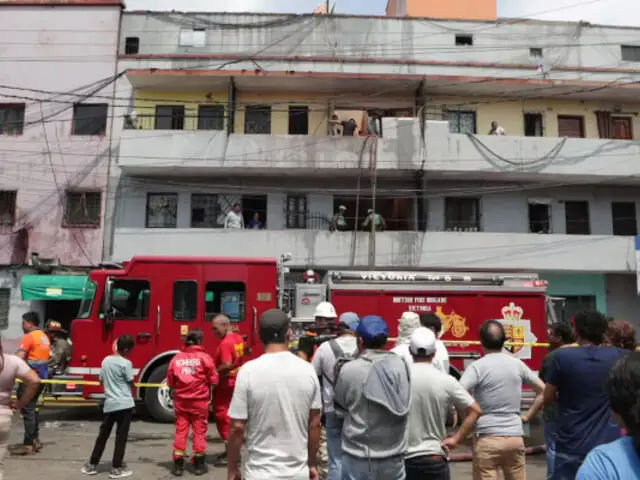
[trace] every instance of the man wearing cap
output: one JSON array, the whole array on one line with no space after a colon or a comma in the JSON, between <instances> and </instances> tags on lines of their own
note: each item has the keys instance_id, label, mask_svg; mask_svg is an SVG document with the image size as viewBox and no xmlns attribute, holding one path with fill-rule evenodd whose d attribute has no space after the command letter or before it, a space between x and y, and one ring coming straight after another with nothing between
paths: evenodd
<instances>
[{"instance_id":1,"label":"man wearing cap","mask_svg":"<svg viewBox=\"0 0 640 480\"><path fill-rule=\"evenodd\" d=\"M50 340L51 345L50 356L48 367L49 377L63 374L66 370L72 354L72 349L70 341L67 340L67 332L62 326L60 322L52 320L48 322L45 330Z\"/></svg>"},{"instance_id":2,"label":"man wearing cap","mask_svg":"<svg viewBox=\"0 0 640 480\"><path fill-rule=\"evenodd\" d=\"M422 326L427 328L434 332L437 339L436 344L437 349L432 364L445 373L450 374L450 361L448 351L441 339L442 333L442 322L440 318L433 313L425 313L420 315L420 322Z\"/></svg>"},{"instance_id":3,"label":"man wearing cap","mask_svg":"<svg viewBox=\"0 0 640 480\"><path fill-rule=\"evenodd\" d=\"M442 372L432 364L437 351L437 340L435 335L429 328L421 327L413 331L410 340L409 349L413 359L411 367L411 405L408 423L408 448L405 456L406 480L420 480L427 478L434 480L450 480L450 474L447 458L447 451L455 448L473 428L481 413L480 407L466 390L451 376ZM446 420L451 404L465 416L460 429L452 436L447 438Z\"/></svg>"},{"instance_id":4,"label":"man wearing cap","mask_svg":"<svg viewBox=\"0 0 640 480\"><path fill-rule=\"evenodd\" d=\"M259 321L259 337L264 346L264 354L246 364L239 370L229 413L231 424L228 442L228 479L267 480L279 478L317 480L316 456L320 439L321 423L321 393L318 378L312 365L291 353L288 347L291 337L290 320L286 313L278 309L271 309L262 314ZM240 454L244 441L248 452L243 461L244 472L240 476Z\"/></svg>"},{"instance_id":5,"label":"man wearing cap","mask_svg":"<svg viewBox=\"0 0 640 480\"><path fill-rule=\"evenodd\" d=\"M332 219L331 226L330 230L333 232L338 231L347 231L348 227L345 216L347 210L344 205L340 205L337 212L334 215Z\"/></svg>"},{"instance_id":6,"label":"man wearing cap","mask_svg":"<svg viewBox=\"0 0 640 480\"><path fill-rule=\"evenodd\" d=\"M404 456L407 446L406 430L410 403L410 374L408 364L396 354L384 350L388 336L388 327L381 317L373 315L363 317L357 327L358 347L359 353L355 359L343 365L337 374L334 397L334 404L337 412L344 416L342 443L342 480L405 480Z\"/></svg>"},{"instance_id":7,"label":"man wearing cap","mask_svg":"<svg viewBox=\"0 0 640 480\"><path fill-rule=\"evenodd\" d=\"M359 320L358 315L352 312L346 312L339 317L337 328L339 336L332 340L322 343L318 348L311 362L320 380L322 388L323 411L325 419L326 443L328 458L328 469L327 476L328 480L341 480L341 464L342 446L341 442L342 428L342 419L336 415L333 403L334 385L335 381L334 374L337 359L349 355L354 355L357 349L357 340L355 334Z\"/></svg>"}]
</instances>

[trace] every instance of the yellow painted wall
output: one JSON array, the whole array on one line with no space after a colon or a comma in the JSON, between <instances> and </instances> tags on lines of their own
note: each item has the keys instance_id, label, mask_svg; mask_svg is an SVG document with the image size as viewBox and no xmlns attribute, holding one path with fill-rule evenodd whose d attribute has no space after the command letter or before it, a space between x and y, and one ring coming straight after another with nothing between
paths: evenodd
<instances>
[{"instance_id":1,"label":"yellow painted wall","mask_svg":"<svg viewBox=\"0 0 640 480\"><path fill-rule=\"evenodd\" d=\"M524 136L524 113L541 113L543 117L543 132L545 137L558 137L558 115L584 116L585 138L599 138L595 111L600 110L612 111L614 107L614 102L583 101L552 99L527 100L507 102L498 98L436 98L429 99L428 108L429 118L441 120L440 111L449 104L452 110L476 111L477 133L481 135L489 133L491 121L497 121L505 130L507 135ZM634 116L632 112L640 112L640 104L621 104L623 113L613 115L622 116L631 116L634 138L640 138L640 116Z\"/></svg>"},{"instance_id":2,"label":"yellow painted wall","mask_svg":"<svg viewBox=\"0 0 640 480\"><path fill-rule=\"evenodd\" d=\"M271 105L272 109L271 118L271 135L286 135L289 131L288 106L307 106L309 110L309 135L316 136L327 136L328 102L320 100L327 94L301 93L290 94L284 93L271 93L237 92L236 97L235 133L244 134L244 105Z\"/></svg>"},{"instance_id":3,"label":"yellow painted wall","mask_svg":"<svg viewBox=\"0 0 640 480\"><path fill-rule=\"evenodd\" d=\"M193 130L197 129L198 105L212 105L221 104L225 106L225 113L228 102L227 93L215 92L184 92L162 91L136 90L134 93L134 107L139 119L138 121L142 129L153 129L154 127L155 105L185 105L185 130ZM209 94L211 98L206 98Z\"/></svg>"}]
</instances>

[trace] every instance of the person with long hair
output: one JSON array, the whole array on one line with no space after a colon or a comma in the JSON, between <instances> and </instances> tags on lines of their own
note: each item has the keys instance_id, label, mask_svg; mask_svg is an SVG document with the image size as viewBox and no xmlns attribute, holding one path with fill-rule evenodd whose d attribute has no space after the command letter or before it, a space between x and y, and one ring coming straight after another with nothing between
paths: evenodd
<instances>
[{"instance_id":1,"label":"person with long hair","mask_svg":"<svg viewBox=\"0 0 640 480\"><path fill-rule=\"evenodd\" d=\"M0 345L0 480L4 479L4 459L6 454L12 420L13 412L22 409L38 395L40 384L40 379L37 373L22 359L14 355L8 355L3 352L1 342ZM12 399L12 391L15 384L16 380L21 380L23 387L23 393L19 400L14 402Z\"/></svg>"},{"instance_id":2,"label":"person with long hair","mask_svg":"<svg viewBox=\"0 0 640 480\"><path fill-rule=\"evenodd\" d=\"M623 320L614 320L609 322L607 330L605 334L604 343L605 345L631 351L635 351L637 346L636 337L636 331L634 326L628 322Z\"/></svg>"},{"instance_id":3,"label":"person with long hair","mask_svg":"<svg viewBox=\"0 0 640 480\"><path fill-rule=\"evenodd\" d=\"M629 480L640 479L640 398L638 394L640 387L640 352L633 352L624 356L614 365L609 374L605 389L609 399L614 420L622 427L628 431L628 435L610 443L598 446L589 453L577 474L576 480Z\"/></svg>"}]
</instances>

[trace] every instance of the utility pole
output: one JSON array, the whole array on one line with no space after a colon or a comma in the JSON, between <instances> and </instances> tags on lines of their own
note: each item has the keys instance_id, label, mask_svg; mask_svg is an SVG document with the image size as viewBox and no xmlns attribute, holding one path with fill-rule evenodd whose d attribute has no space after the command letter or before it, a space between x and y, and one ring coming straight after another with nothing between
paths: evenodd
<instances>
[{"instance_id":1,"label":"utility pole","mask_svg":"<svg viewBox=\"0 0 640 480\"><path fill-rule=\"evenodd\" d=\"M327 15L330 13L330 0L326 0L325 6Z\"/></svg>"}]
</instances>

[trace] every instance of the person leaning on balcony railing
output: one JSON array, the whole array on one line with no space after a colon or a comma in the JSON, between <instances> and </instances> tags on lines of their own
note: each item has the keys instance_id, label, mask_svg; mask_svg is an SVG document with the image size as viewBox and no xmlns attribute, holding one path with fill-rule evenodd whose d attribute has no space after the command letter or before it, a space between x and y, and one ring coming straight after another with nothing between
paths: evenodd
<instances>
[{"instance_id":1,"label":"person leaning on balcony railing","mask_svg":"<svg viewBox=\"0 0 640 480\"><path fill-rule=\"evenodd\" d=\"M330 228L331 232L340 231L347 231L348 227L345 216L347 210L344 205L340 205L337 212L333 216Z\"/></svg>"},{"instance_id":2,"label":"person leaning on balcony railing","mask_svg":"<svg viewBox=\"0 0 640 480\"><path fill-rule=\"evenodd\" d=\"M503 127L499 126L498 122L494 120L491 124L491 128L489 132L489 135L495 135L504 136L506 133Z\"/></svg>"}]
</instances>

